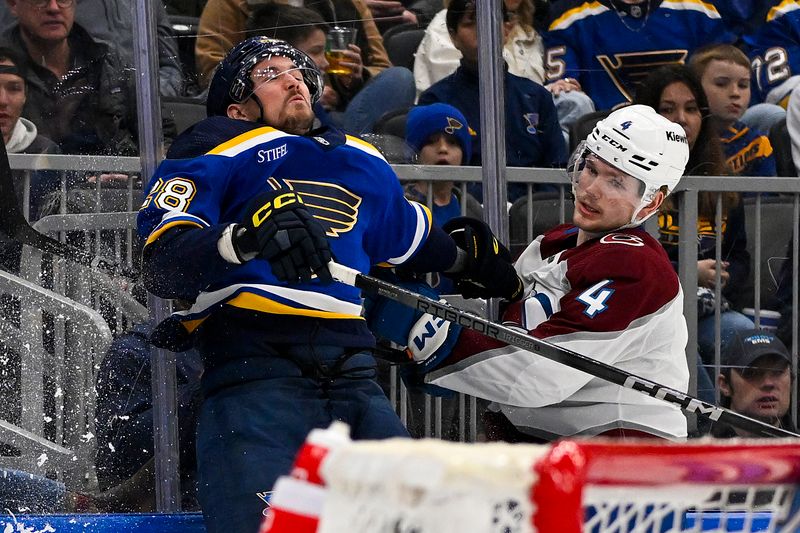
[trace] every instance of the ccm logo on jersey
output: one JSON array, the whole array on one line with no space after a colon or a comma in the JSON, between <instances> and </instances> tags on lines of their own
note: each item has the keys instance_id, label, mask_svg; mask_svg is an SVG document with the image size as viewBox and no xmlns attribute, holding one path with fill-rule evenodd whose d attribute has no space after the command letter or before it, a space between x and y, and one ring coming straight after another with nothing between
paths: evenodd
<instances>
[{"instance_id":1,"label":"ccm logo on jersey","mask_svg":"<svg viewBox=\"0 0 800 533\"><path fill-rule=\"evenodd\" d=\"M257 155L257 162L260 163L268 162L279 159L287 154L287 146L288 145L284 144L278 147L264 150L258 150Z\"/></svg>"},{"instance_id":2,"label":"ccm logo on jersey","mask_svg":"<svg viewBox=\"0 0 800 533\"><path fill-rule=\"evenodd\" d=\"M255 212L252 216L253 227L259 227L274 211L295 203L303 203L302 199L295 192L289 192L277 196L266 203Z\"/></svg>"},{"instance_id":3,"label":"ccm logo on jersey","mask_svg":"<svg viewBox=\"0 0 800 533\"><path fill-rule=\"evenodd\" d=\"M637 236L624 234L616 234L612 233L602 237L600 241L601 244L620 244L637 247L642 247L644 244L641 238Z\"/></svg>"}]
</instances>

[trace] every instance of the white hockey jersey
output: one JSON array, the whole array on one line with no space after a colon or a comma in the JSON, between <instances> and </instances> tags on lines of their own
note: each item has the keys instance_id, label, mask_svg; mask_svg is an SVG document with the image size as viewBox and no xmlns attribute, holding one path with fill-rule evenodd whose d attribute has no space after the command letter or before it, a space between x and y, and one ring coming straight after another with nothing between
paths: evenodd
<instances>
[{"instance_id":1,"label":"white hockey jersey","mask_svg":"<svg viewBox=\"0 0 800 533\"><path fill-rule=\"evenodd\" d=\"M687 334L683 312L683 296L678 278L660 244L640 228L611 233L576 246L578 229L564 224L533 241L515 264L526 288L526 297L510 306L503 314L504 324L523 328L534 336L686 393L689 375L685 353ZM448 359L425 378L428 383L491 400L520 431L546 439L576 435L594 435L617 428L633 429L672 439L684 439L687 434L686 418L675 406L578 371L465 329Z\"/></svg>"}]
</instances>

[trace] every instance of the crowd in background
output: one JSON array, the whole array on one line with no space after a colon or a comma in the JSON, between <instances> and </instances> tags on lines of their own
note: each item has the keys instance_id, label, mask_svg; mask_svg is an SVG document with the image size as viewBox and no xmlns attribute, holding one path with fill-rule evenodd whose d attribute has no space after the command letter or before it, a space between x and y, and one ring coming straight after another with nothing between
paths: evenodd
<instances>
[{"instance_id":1,"label":"crowd in background","mask_svg":"<svg viewBox=\"0 0 800 533\"><path fill-rule=\"evenodd\" d=\"M502 4L507 166L561 168L567 166L573 131L589 116L596 120L629 103L646 104L684 128L691 149L688 176L776 176L778 171L770 135L781 130L795 145L795 168L800 164L800 1L708 0L699 3L670 0L604 0L592 3L576 0L505 0ZM282 39L308 54L322 72L331 70L325 39L333 28L354 28L356 39L345 52L346 73L326 74L325 91L314 109L318 119L356 135L384 135L370 139L387 145L386 117L407 116L398 132L411 148L393 161L437 165L481 165L477 20L472 0L170 0L156 3L159 87L162 98L203 105L212 71L232 46L254 34ZM7 0L0 8L0 130L8 152L130 156L138 153L132 13L127 3L110 0ZM733 395L750 387L773 398L775 416L787 428L792 378L790 374L792 267L788 260L781 273L776 299L761 306L780 312L779 340L771 339L772 352L755 352L748 344L756 324L741 311L753 302L740 301L743 286L752 278L745 228L745 194L702 192L698 199L698 395L713 402L715 381L725 404L755 416L747 401ZM135 330L115 347L102 370L98 409L105 422L97 469L104 489L114 486L146 466L152 450L127 454L122 465L110 450L143 447L139 425L149 423L149 373L142 379L143 332ZM406 196L424 203L432 198L434 219L440 225L466 211L480 216L482 192L477 186L464 195L453 182L407 183ZM126 183L129 177L96 169L82 173L35 172L30 181L30 217L54 212L49 196L66 186ZM658 218L659 240L678 269L679 209L669 201ZM189 431L200 369L194 363L185 365L181 432ZM391 60L398 37L405 32L415 32L414 46L397 66ZM716 307L720 308L720 338L724 372L715 376ZM19 256L0 241L0 259L7 270L14 270ZM167 113L163 125L165 144L180 133ZM722 262L716 262L717 220L722 219ZM525 186L509 186L509 202L526 195ZM734 436L731 428L715 428L715 436ZM766 370L753 365L760 356L768 359ZM537 184L534 192L545 194L556 189ZM436 289L448 293L445 280ZM715 302L718 283L722 302Z\"/></svg>"}]
</instances>

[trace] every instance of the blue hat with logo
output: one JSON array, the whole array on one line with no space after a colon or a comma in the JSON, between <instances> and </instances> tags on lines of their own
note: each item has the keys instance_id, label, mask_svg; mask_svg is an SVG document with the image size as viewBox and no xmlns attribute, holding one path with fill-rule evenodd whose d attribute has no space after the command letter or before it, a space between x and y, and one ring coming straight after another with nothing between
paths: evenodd
<instances>
[{"instance_id":1,"label":"blue hat with logo","mask_svg":"<svg viewBox=\"0 0 800 533\"><path fill-rule=\"evenodd\" d=\"M414 107L408 113L406 125L406 141L418 154L434 134L445 133L454 136L462 148L462 165L466 164L472 158L472 140L469 126L465 117L458 109L450 105L441 103L436 103L431 105Z\"/></svg>"},{"instance_id":2,"label":"blue hat with logo","mask_svg":"<svg viewBox=\"0 0 800 533\"><path fill-rule=\"evenodd\" d=\"M734 336L729 342L722 355L722 364L729 367L740 368L746 368L752 365L758 358L768 355L775 355L786 360L787 364L791 362L791 357L783 342L770 332L762 330L754 329L735 332Z\"/></svg>"}]
</instances>

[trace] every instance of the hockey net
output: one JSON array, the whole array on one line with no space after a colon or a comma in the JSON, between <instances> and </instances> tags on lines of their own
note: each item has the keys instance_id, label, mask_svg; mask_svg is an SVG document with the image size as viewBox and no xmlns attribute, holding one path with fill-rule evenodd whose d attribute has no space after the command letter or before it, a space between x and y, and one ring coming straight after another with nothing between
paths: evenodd
<instances>
[{"instance_id":1,"label":"hockey net","mask_svg":"<svg viewBox=\"0 0 800 533\"><path fill-rule=\"evenodd\" d=\"M392 440L377 442L355 442L332 451L321 464L326 493L317 531L322 533L437 532L515 533L640 532L701 532L797 531L796 487L800 477L800 443L792 441L722 441L702 440L691 443L617 443L606 441L563 441L553 445L463 444L429 440Z\"/></svg>"}]
</instances>

